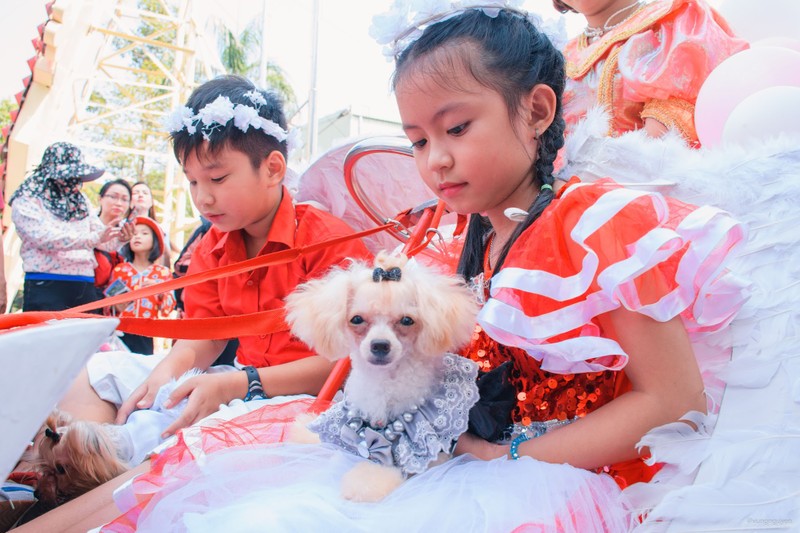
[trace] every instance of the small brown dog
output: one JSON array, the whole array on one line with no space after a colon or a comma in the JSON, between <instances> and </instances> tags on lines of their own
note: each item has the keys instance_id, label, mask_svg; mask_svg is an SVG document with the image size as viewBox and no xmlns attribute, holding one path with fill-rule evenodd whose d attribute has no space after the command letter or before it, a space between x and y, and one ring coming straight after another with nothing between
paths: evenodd
<instances>
[{"instance_id":1,"label":"small brown dog","mask_svg":"<svg viewBox=\"0 0 800 533\"><path fill-rule=\"evenodd\" d=\"M33 465L39 475L36 497L40 500L53 505L59 505L88 491L125 472L130 467L117 456L120 447L108 425L91 422L73 420L68 414L56 410L48 418L43 428L34 440Z\"/></svg>"},{"instance_id":2,"label":"small brown dog","mask_svg":"<svg viewBox=\"0 0 800 533\"><path fill-rule=\"evenodd\" d=\"M36 495L42 501L55 505L61 504L98 486L139 464L153 449L165 440L160 435L180 415L187 402L186 398L168 410L162 407L172 391L184 381L203 372L195 369L187 372L177 380L173 380L162 386L155 398L153 408L133 411L124 425L106 424L76 420L66 413L54 410L37 436L28 457L39 477Z\"/></svg>"}]
</instances>

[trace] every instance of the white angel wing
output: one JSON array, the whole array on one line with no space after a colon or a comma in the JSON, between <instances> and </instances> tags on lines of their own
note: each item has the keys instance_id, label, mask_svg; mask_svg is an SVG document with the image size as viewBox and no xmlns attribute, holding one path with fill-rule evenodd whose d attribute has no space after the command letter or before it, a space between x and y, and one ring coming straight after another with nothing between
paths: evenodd
<instances>
[{"instance_id":1,"label":"white angel wing","mask_svg":"<svg viewBox=\"0 0 800 533\"><path fill-rule=\"evenodd\" d=\"M703 420L699 431L687 431L687 425L674 424L654 429L639 443L650 448L654 461L667 464L651 483L634 485L625 491L639 512L647 516L639 531L670 531L787 529L800 528L800 317L800 209L796 206L800 193L800 138L772 138L743 148L735 146L696 150L688 149L676 134L653 140L640 131L613 138L604 137L606 118L601 111L593 111L567 142L565 167L558 173L561 178L576 175L585 180L608 176L630 187L652 189L694 204L710 204L726 210L748 226L749 238L730 263L731 272L752 282L752 294L729 329L696 348L702 369L727 384L716 423L712 415ZM705 350L718 353L726 347L732 348L732 360L704 366Z\"/></svg>"}]
</instances>

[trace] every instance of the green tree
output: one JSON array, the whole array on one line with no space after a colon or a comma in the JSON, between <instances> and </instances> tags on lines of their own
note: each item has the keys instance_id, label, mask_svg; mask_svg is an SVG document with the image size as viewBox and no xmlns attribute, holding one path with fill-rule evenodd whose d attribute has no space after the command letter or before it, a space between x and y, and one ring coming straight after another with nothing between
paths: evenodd
<instances>
[{"instance_id":1,"label":"green tree","mask_svg":"<svg viewBox=\"0 0 800 533\"><path fill-rule=\"evenodd\" d=\"M221 61L227 73L240 75L257 81L259 73L259 56L261 48L261 36L255 22L249 25L237 37L229 28L221 28L220 49ZM286 78L285 72L275 63L267 62L266 69L266 77L267 87L277 92L284 100L287 116L292 116L297 107L296 98L294 91Z\"/></svg>"}]
</instances>

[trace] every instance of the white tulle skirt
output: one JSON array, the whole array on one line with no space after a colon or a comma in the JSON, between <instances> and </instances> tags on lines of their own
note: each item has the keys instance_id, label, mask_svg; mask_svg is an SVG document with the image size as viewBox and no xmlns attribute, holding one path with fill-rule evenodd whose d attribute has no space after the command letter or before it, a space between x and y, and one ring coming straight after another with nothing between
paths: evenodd
<instances>
[{"instance_id":1,"label":"white tulle skirt","mask_svg":"<svg viewBox=\"0 0 800 533\"><path fill-rule=\"evenodd\" d=\"M139 517L137 531L241 532L258 531L282 532L323 531L408 532L412 531L519 532L622 532L631 529L631 517L620 490L611 478L564 465L555 465L524 458L517 461L502 459L487 462L468 457L456 458L409 479L380 503L360 503L344 500L339 493L342 475L362 459L326 445L277 444L245 449L224 450L183 465L170 474L170 486L155 497Z\"/></svg>"}]
</instances>

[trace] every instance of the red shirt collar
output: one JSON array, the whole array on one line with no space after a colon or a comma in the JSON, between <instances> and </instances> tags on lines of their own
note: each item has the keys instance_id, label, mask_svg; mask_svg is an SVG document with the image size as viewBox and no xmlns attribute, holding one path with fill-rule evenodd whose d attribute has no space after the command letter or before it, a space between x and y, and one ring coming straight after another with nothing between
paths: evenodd
<instances>
[{"instance_id":1,"label":"red shirt collar","mask_svg":"<svg viewBox=\"0 0 800 533\"><path fill-rule=\"evenodd\" d=\"M282 198L268 233L266 242L258 254L262 253L273 243L283 244L287 248L293 248L295 244L295 236L297 223L293 199L287 188L282 186ZM237 257L241 255L244 260L244 245L241 230L231 232L225 232L212 249L212 252L223 252L229 256Z\"/></svg>"}]
</instances>

